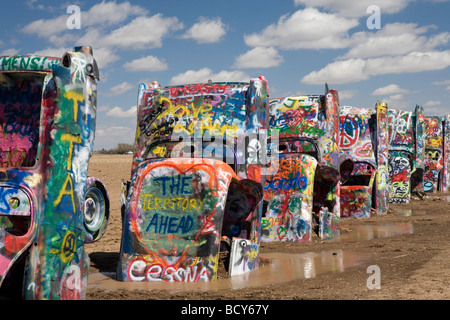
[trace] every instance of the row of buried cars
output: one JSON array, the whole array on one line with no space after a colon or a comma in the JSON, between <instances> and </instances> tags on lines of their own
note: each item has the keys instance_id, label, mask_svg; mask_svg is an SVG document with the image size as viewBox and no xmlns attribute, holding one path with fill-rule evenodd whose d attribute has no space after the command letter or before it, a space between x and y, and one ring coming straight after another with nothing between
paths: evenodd
<instances>
[{"instance_id":1,"label":"row of buried cars","mask_svg":"<svg viewBox=\"0 0 450 320\"><path fill-rule=\"evenodd\" d=\"M207 83L162 87L156 82L139 85L135 144L130 181L123 181L121 198L122 236L116 280L127 281L177 281L190 282L215 280L223 256L224 266L232 277L258 268L260 243L272 241L310 242L314 232L323 240L339 236L340 217L362 218L387 213L389 203L407 203L414 192L446 191L449 185L450 117L425 117L420 105L413 111L396 110L377 102L374 110L339 105L338 92L325 86L324 94L269 99L268 81L263 76L246 82ZM36 56L0 56L0 297L34 299L84 299L88 281L89 259L84 244L98 241L106 233L110 212L110 201L106 187L99 179L86 175L95 137L98 70L91 47L78 47L59 58Z\"/></svg>"}]
</instances>

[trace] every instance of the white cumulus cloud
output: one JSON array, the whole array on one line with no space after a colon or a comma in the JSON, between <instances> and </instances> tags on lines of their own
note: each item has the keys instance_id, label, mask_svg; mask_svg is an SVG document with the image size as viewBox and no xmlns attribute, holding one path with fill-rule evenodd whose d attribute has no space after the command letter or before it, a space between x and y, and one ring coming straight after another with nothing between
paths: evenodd
<instances>
[{"instance_id":1,"label":"white cumulus cloud","mask_svg":"<svg viewBox=\"0 0 450 320\"><path fill-rule=\"evenodd\" d=\"M409 3L414 0L379 0L375 1L371 0L346 1L340 0L294 0L294 5L304 5L308 7L315 7L322 8L329 11L338 13L343 16L350 17L360 17L368 15L367 8L372 5L376 5L380 8L382 13L391 14L399 12L405 8L406 8Z\"/></svg>"},{"instance_id":2,"label":"white cumulus cloud","mask_svg":"<svg viewBox=\"0 0 450 320\"><path fill-rule=\"evenodd\" d=\"M389 85L384 87L378 88L371 93L371 95L381 95L400 94L409 93L409 90L400 88L397 84L391 84Z\"/></svg>"},{"instance_id":3,"label":"white cumulus cloud","mask_svg":"<svg viewBox=\"0 0 450 320\"><path fill-rule=\"evenodd\" d=\"M271 46L283 49L329 49L346 48L349 44L349 40L348 31L353 28L359 25L358 19L348 18L335 14L324 13L314 8L305 8L307 9L295 11L292 15L285 15L280 18L276 24L272 24L263 29L260 33L255 33L244 36L245 43L251 47Z\"/></svg>"},{"instance_id":4,"label":"white cumulus cloud","mask_svg":"<svg viewBox=\"0 0 450 320\"><path fill-rule=\"evenodd\" d=\"M220 41L226 34L226 27L221 18L209 19L205 17L200 17L197 22L190 28L186 32L182 37L184 39L191 39L195 40L198 44L209 43L214 43Z\"/></svg>"},{"instance_id":5,"label":"white cumulus cloud","mask_svg":"<svg viewBox=\"0 0 450 320\"><path fill-rule=\"evenodd\" d=\"M313 71L302 78L301 82L308 84L318 84L326 82L336 84L349 83L359 81L366 80L373 76L387 74L395 74L412 73L444 69L450 66L450 50L444 51L412 52L406 55L381 57L365 59L355 59L339 60L331 63L318 71Z\"/></svg>"},{"instance_id":6,"label":"white cumulus cloud","mask_svg":"<svg viewBox=\"0 0 450 320\"><path fill-rule=\"evenodd\" d=\"M152 72L157 71L163 71L168 69L168 66L166 62L162 59L150 55L150 56L143 57L126 63L124 64L124 68L128 70L129 71L148 71Z\"/></svg>"},{"instance_id":7,"label":"white cumulus cloud","mask_svg":"<svg viewBox=\"0 0 450 320\"><path fill-rule=\"evenodd\" d=\"M171 78L170 83L172 85L177 85L191 83L205 83L210 80L213 82L247 82L252 78L245 73L241 71L227 71L223 70L215 74L211 69L207 68L203 68L199 70L189 70L183 73L177 75Z\"/></svg>"},{"instance_id":8,"label":"white cumulus cloud","mask_svg":"<svg viewBox=\"0 0 450 320\"><path fill-rule=\"evenodd\" d=\"M271 47L256 47L237 57L233 66L233 67L238 68L266 68L279 66L283 62L283 58L275 48Z\"/></svg>"},{"instance_id":9,"label":"white cumulus cloud","mask_svg":"<svg viewBox=\"0 0 450 320\"><path fill-rule=\"evenodd\" d=\"M107 95L110 96L118 96L133 89L136 89L137 91L137 86L134 85L128 82L124 82L112 87L109 91Z\"/></svg>"},{"instance_id":10,"label":"white cumulus cloud","mask_svg":"<svg viewBox=\"0 0 450 320\"><path fill-rule=\"evenodd\" d=\"M106 114L108 116L122 118L130 118L137 117L137 106L134 106L128 109L129 110L124 110L120 107L116 106L107 111Z\"/></svg>"}]
</instances>

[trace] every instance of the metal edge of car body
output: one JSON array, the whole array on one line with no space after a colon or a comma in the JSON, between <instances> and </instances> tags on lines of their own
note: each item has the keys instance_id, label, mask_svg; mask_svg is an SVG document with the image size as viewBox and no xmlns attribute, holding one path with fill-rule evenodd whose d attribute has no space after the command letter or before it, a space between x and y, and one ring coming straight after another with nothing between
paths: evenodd
<instances>
[{"instance_id":1,"label":"metal edge of car body","mask_svg":"<svg viewBox=\"0 0 450 320\"><path fill-rule=\"evenodd\" d=\"M29 195L31 212L28 232L24 236L14 237L2 227L2 233L11 239L2 242L4 247L0 250L2 262L2 280L15 261L24 257L22 274L14 287L20 287L18 298L33 299L85 299L89 264L89 258L84 250L85 238L84 209L86 198L88 162L92 152L95 134L98 70L91 47L84 46L74 48L73 52L67 52L60 58L29 56L0 57L0 80L17 79L21 77L32 79L39 78L38 83L30 83L36 88L33 103L39 108L38 119L36 153L35 163L25 168L16 168L2 169L2 183L12 183L19 186ZM15 225L6 221L3 214L4 225L10 227ZM4 86L15 85L13 81ZM5 262L9 265L4 268Z\"/></svg>"}]
</instances>

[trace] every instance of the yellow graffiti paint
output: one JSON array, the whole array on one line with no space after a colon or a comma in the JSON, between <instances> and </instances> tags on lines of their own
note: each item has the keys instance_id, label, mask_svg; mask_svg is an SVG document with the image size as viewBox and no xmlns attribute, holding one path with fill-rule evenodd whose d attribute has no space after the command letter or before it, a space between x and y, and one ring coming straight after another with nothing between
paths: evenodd
<instances>
[{"instance_id":1,"label":"yellow graffiti paint","mask_svg":"<svg viewBox=\"0 0 450 320\"><path fill-rule=\"evenodd\" d=\"M80 144L82 141L80 136L76 136L69 134L63 134L61 137L61 141L66 141L70 142L69 154L68 159L68 163L67 167L70 172L71 170L71 165L73 150L73 144L75 143Z\"/></svg>"},{"instance_id":2,"label":"yellow graffiti paint","mask_svg":"<svg viewBox=\"0 0 450 320\"><path fill-rule=\"evenodd\" d=\"M144 194L140 195L141 201L141 207L144 211L151 210L176 210L191 211L195 211L199 212L201 209L205 200L206 199L191 199L183 197L177 197L161 199L160 197L156 197L152 194Z\"/></svg>"},{"instance_id":3,"label":"yellow graffiti paint","mask_svg":"<svg viewBox=\"0 0 450 320\"><path fill-rule=\"evenodd\" d=\"M78 110L79 102L85 101L84 100L84 96L83 94L72 91L69 91L63 95L63 96L69 100L73 100L74 102L74 121L77 121L78 117Z\"/></svg>"},{"instance_id":4,"label":"yellow graffiti paint","mask_svg":"<svg viewBox=\"0 0 450 320\"><path fill-rule=\"evenodd\" d=\"M64 237L61 248L60 255L61 259L64 263L68 263L73 257L76 251L76 237L74 233L70 231L67 231L66 235Z\"/></svg>"},{"instance_id":5,"label":"yellow graffiti paint","mask_svg":"<svg viewBox=\"0 0 450 320\"><path fill-rule=\"evenodd\" d=\"M73 183L70 175L67 175L67 177L59 194L57 198L54 202L54 205L55 207L60 203L63 196L70 196L71 198L73 209L75 212L75 202L73 192ZM71 189L67 190L67 186L69 183L70 188Z\"/></svg>"},{"instance_id":6,"label":"yellow graffiti paint","mask_svg":"<svg viewBox=\"0 0 450 320\"><path fill-rule=\"evenodd\" d=\"M306 98L304 97L297 97L293 98L291 97L287 99L286 98L285 102L279 109L279 111L284 112L288 111L289 110L295 110L299 108L299 107L303 107L305 106L312 107L308 104L310 103L306 104L305 103ZM286 100L290 102L290 106L286 104Z\"/></svg>"},{"instance_id":7,"label":"yellow graffiti paint","mask_svg":"<svg viewBox=\"0 0 450 320\"><path fill-rule=\"evenodd\" d=\"M157 146L159 147L154 147L156 148L152 150L152 153L157 156L164 157L166 153L166 147L164 146Z\"/></svg>"}]
</instances>

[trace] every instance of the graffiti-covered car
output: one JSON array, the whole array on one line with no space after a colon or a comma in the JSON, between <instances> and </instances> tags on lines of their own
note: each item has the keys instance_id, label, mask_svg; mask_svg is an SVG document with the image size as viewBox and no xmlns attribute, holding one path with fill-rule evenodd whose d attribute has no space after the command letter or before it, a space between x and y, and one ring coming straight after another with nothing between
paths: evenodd
<instances>
[{"instance_id":1,"label":"graffiti-covered car","mask_svg":"<svg viewBox=\"0 0 450 320\"><path fill-rule=\"evenodd\" d=\"M423 188L424 192L437 192L439 188L439 178L442 173L441 172L444 166L443 159L444 136L443 135L443 118L438 116L425 116L424 121L425 129L424 133L425 153L423 183Z\"/></svg>"},{"instance_id":2,"label":"graffiti-covered car","mask_svg":"<svg viewBox=\"0 0 450 320\"><path fill-rule=\"evenodd\" d=\"M142 83L139 88L135 146L130 181L122 183L123 228L117 279L124 281L181 281L192 282L213 280L217 278L220 251L228 252L229 264L225 266L231 275L245 272L258 267L262 190L261 158L264 154L264 140L257 136L268 128L268 82L262 77L246 82L207 83L162 87L157 83Z\"/></svg>"},{"instance_id":3,"label":"graffiti-covered car","mask_svg":"<svg viewBox=\"0 0 450 320\"><path fill-rule=\"evenodd\" d=\"M387 179L387 139L386 124L387 106L377 103L375 111L371 109L346 106L340 107L340 125L339 148L341 162L349 160L353 163L353 169L347 180L342 183L341 190L341 216L346 217L369 218L374 210L381 214L387 212L387 194L385 191Z\"/></svg>"},{"instance_id":4,"label":"graffiti-covered car","mask_svg":"<svg viewBox=\"0 0 450 320\"><path fill-rule=\"evenodd\" d=\"M90 47L78 47L59 58L40 56L10 56L0 57L0 151L0 297L19 299L84 299L90 259L85 252L84 243L98 240L105 230L109 213L107 192L100 180L87 177L88 164L94 141L96 117L96 97L98 70ZM93 186L101 192L92 191Z\"/></svg>"},{"instance_id":5,"label":"graffiti-covered car","mask_svg":"<svg viewBox=\"0 0 450 320\"><path fill-rule=\"evenodd\" d=\"M423 190L424 157L425 151L423 136L424 132L424 119L423 108L420 106L416 106L415 111L406 111L390 108L388 109L389 171L389 203L410 203L411 192Z\"/></svg>"},{"instance_id":6,"label":"graffiti-covered car","mask_svg":"<svg viewBox=\"0 0 450 320\"><path fill-rule=\"evenodd\" d=\"M443 146L444 144L443 151L443 157L444 161L443 162L444 164L442 172L441 187L441 191L444 192L449 191L450 185L450 115L446 115L444 118L443 131L443 140L444 138Z\"/></svg>"},{"instance_id":7,"label":"graffiti-covered car","mask_svg":"<svg viewBox=\"0 0 450 320\"><path fill-rule=\"evenodd\" d=\"M372 200L372 190L376 174L375 142L373 141L376 124L373 113L371 109L344 106L340 108L340 122L339 151L342 159L350 159L354 164L352 172L348 179L341 185L341 216L361 218L371 216Z\"/></svg>"},{"instance_id":8,"label":"graffiti-covered car","mask_svg":"<svg viewBox=\"0 0 450 320\"><path fill-rule=\"evenodd\" d=\"M277 171L267 175L264 188L264 199L265 205L262 222L262 241L268 242L273 241L310 242L313 229L323 238L329 238L339 235L339 173L337 140L338 120L338 93L334 90L329 90L326 86L326 93L322 95L297 96L271 99L270 106L269 135L271 139L276 135L278 139L278 146L272 142L269 152L278 154L275 167Z\"/></svg>"}]
</instances>

